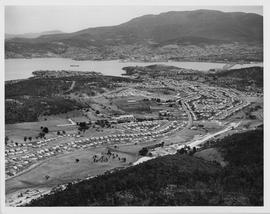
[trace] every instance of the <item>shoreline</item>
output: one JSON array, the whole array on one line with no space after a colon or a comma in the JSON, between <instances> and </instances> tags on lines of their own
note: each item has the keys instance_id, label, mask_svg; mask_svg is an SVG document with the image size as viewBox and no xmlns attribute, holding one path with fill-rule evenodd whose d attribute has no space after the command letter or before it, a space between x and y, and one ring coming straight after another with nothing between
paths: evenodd
<instances>
[{"instance_id":1,"label":"shoreline","mask_svg":"<svg viewBox=\"0 0 270 214\"><path fill-rule=\"evenodd\" d=\"M10 60L19 59L23 60L40 59L67 59L71 60L75 62L82 62L86 61L101 62L117 61L120 63L159 63L178 62L192 62L211 63L222 63L229 64L233 63L240 64L252 64L263 63L263 61L236 61L216 60L200 60L196 59L192 60L185 59L181 60L162 60L152 61L132 60L112 59L104 59L100 60L90 59L77 59L65 57L57 56L49 57L44 56L40 57L36 57L28 58L22 57L8 58L4 58L4 60Z\"/></svg>"},{"instance_id":2,"label":"shoreline","mask_svg":"<svg viewBox=\"0 0 270 214\"><path fill-rule=\"evenodd\" d=\"M122 62L121 60L117 59L115 60L82 60L77 62L83 63L85 62L101 64L102 63L118 63L121 68L120 68L119 72L110 74L106 74L106 70L102 72L96 68L92 68L86 71L85 68L76 67L75 71L73 67L61 68L55 68L51 69L41 68L34 69L30 74L26 74L24 78L20 77L13 79L15 77L9 77L5 74L5 84L14 83L28 79L35 76L31 73L33 72L39 70L57 71L63 70L70 71L91 72L91 70L97 73L101 73L103 75L108 76L127 77L126 73L122 69L123 67L130 66L136 66L135 63L139 66L144 66L156 64L162 64L167 65L172 63L172 65L180 68L198 70L198 71L207 72L211 69L221 69L228 67L229 70L233 68L238 65L243 66L242 68L249 67L257 67L255 66L263 67L263 61L252 61L245 62L241 61L237 62L225 61L210 61L212 60L206 61L193 60L175 61L171 60L165 61L133 61L131 60ZM52 57L37 57L35 58L8 58L4 61L19 60L71 60L73 63L77 61L70 58ZM212 63L213 65L212 67L208 66L210 68L202 70L183 65L184 66L178 65L173 64L181 63L185 64L192 63L196 63L207 64ZM8 73L8 67L5 68L5 73ZM81 67L86 67L82 63ZM220 68L216 68L218 63ZM234 69L240 69L239 67ZM21 76L23 75L18 75Z\"/></svg>"}]
</instances>

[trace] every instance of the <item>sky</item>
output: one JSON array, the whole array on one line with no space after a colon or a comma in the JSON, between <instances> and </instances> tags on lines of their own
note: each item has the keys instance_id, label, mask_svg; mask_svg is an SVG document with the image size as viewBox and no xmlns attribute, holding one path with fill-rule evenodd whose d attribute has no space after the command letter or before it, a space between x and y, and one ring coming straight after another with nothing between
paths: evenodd
<instances>
[{"instance_id":1,"label":"sky","mask_svg":"<svg viewBox=\"0 0 270 214\"><path fill-rule=\"evenodd\" d=\"M198 7L192 6L5 6L5 33L12 34L35 33L44 32L42 31L59 30L65 32L73 32L87 28L92 27L118 25L136 17L148 14L157 14L170 11L185 11L201 9L207 9L218 10L226 12L244 12L255 13L263 15L263 11L261 6L202 6Z\"/></svg>"}]
</instances>

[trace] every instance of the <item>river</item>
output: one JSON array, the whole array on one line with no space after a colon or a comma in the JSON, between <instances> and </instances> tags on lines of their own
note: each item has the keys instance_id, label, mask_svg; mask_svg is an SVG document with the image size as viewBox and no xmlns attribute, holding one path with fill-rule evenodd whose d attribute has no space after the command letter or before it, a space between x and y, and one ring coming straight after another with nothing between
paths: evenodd
<instances>
[{"instance_id":1,"label":"river","mask_svg":"<svg viewBox=\"0 0 270 214\"><path fill-rule=\"evenodd\" d=\"M223 67L225 63L198 62L121 62L117 60L107 61L93 61L89 60L85 61L75 61L71 59L63 58L34 58L30 59L5 59L5 80L10 80L23 79L28 78L32 76L32 72L38 70L64 70L87 71L93 71L100 72L105 75L120 76L125 72L121 68L128 66L145 66L153 64L162 64L197 70L206 71L210 69L219 69ZM241 65L237 64L231 68L237 68L255 66L263 66L263 63L257 63L253 64L245 64ZM71 65L76 65L76 67L71 67Z\"/></svg>"}]
</instances>

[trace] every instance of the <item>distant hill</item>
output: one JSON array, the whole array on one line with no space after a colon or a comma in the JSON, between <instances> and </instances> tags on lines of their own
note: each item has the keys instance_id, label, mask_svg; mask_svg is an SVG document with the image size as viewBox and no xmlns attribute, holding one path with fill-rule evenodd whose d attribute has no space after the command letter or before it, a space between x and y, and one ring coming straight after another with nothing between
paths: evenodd
<instances>
[{"instance_id":1,"label":"distant hill","mask_svg":"<svg viewBox=\"0 0 270 214\"><path fill-rule=\"evenodd\" d=\"M64 32L57 30L53 30L55 31L46 31L38 33L33 33L17 34L5 34L5 39L20 38L36 38L43 35L58 34L63 33Z\"/></svg>"},{"instance_id":2,"label":"distant hill","mask_svg":"<svg viewBox=\"0 0 270 214\"><path fill-rule=\"evenodd\" d=\"M263 77L263 67L259 67L255 66L254 67L250 67L237 69L232 69L223 71L216 73L217 76L222 77L232 77L244 79L249 80L251 79L254 80L262 81Z\"/></svg>"},{"instance_id":3,"label":"distant hill","mask_svg":"<svg viewBox=\"0 0 270 214\"><path fill-rule=\"evenodd\" d=\"M54 35L44 35L35 40L35 42L44 42L55 41L70 42L75 40L88 42L90 44L95 44L101 41L106 44L123 43L129 43L151 41L159 43L174 40L184 40L197 38L206 40L233 41L257 41L262 42L263 34L263 17L257 14L237 12L230 12L232 13L210 10L198 10L194 11L175 11L163 13L156 15L147 15L135 18L125 23L115 26L90 28L72 33L65 33Z\"/></svg>"},{"instance_id":4,"label":"distant hill","mask_svg":"<svg viewBox=\"0 0 270 214\"><path fill-rule=\"evenodd\" d=\"M248 67L250 68L245 68L228 70L220 72L214 75L218 78L226 79L231 80L233 79L238 80L238 85L243 84L250 84L251 82L256 84L257 87L263 87L263 68L261 67Z\"/></svg>"},{"instance_id":5,"label":"distant hill","mask_svg":"<svg viewBox=\"0 0 270 214\"><path fill-rule=\"evenodd\" d=\"M165 45L171 44L184 45L218 44L231 43L257 43L262 44L263 40L263 17L259 14L236 12L224 12L212 10L196 10L194 11L174 11L158 14L160 15L147 15L135 18L125 23L114 26L89 28L72 33L61 33L41 35L37 38L16 38L10 39L5 43L6 49L6 57L28 57L45 56L46 53L60 54L66 57L83 58L89 58L94 53L97 58L106 59L114 53L116 58L121 58L124 52L124 58L129 56L133 51L123 46L132 45L138 48L141 44L141 51L136 55L146 55L152 52L152 49ZM213 52L213 50L207 51L212 56L220 55ZM200 58L201 50L195 53ZM163 50L159 50L161 55L165 55ZM171 57L180 57L176 54ZM120 47L120 50L112 47ZM93 47L98 49L93 51ZM83 52L86 56L81 56ZM223 57L228 58L230 55ZM220 50L222 55L222 48Z\"/></svg>"},{"instance_id":6,"label":"distant hill","mask_svg":"<svg viewBox=\"0 0 270 214\"><path fill-rule=\"evenodd\" d=\"M92 179L80 182L76 184L69 184L66 190L57 192L53 194L44 196L40 199L33 200L28 206L263 206L263 130L256 130L243 133L235 134L222 139L218 141L213 141L212 144L222 155L224 159L228 164L224 167L212 162L208 162L193 156L176 154L157 158L127 169L96 177Z\"/></svg>"}]
</instances>

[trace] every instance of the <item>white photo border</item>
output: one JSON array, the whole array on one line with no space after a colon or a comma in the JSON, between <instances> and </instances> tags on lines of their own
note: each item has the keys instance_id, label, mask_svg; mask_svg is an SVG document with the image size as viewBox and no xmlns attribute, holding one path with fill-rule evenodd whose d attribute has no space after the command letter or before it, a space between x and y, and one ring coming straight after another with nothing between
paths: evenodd
<instances>
[{"instance_id":1,"label":"white photo border","mask_svg":"<svg viewBox=\"0 0 270 214\"><path fill-rule=\"evenodd\" d=\"M1 166L0 171L1 175L0 192L0 213L15 213L13 214L22 213L61 213L65 214L84 213L108 213L112 214L127 213L133 214L134 213L211 213L270 213L270 150L269 142L270 138L270 132L268 132L270 117L270 112L265 110L270 109L270 85L267 84L270 79L269 61L270 57L269 53L270 49L269 43L270 38L270 34L269 30L270 26L270 0L264 0L194 0L136 0L132 1L124 0L2 0L0 3L0 32L1 39L0 48L0 70L1 86L0 84L1 102L0 127L0 135L1 139L0 148L0 160ZM264 28L264 111L264 142L264 206L260 207L229 207L225 206L207 207L203 207L199 206L193 207L180 206L176 207L96 207L14 207L5 207L5 189L4 144L5 128L4 87L4 70L4 60L4 8L9 5L36 6L54 6L65 5L104 6L139 6L143 5L152 6L223 6L263 6Z\"/></svg>"}]
</instances>

